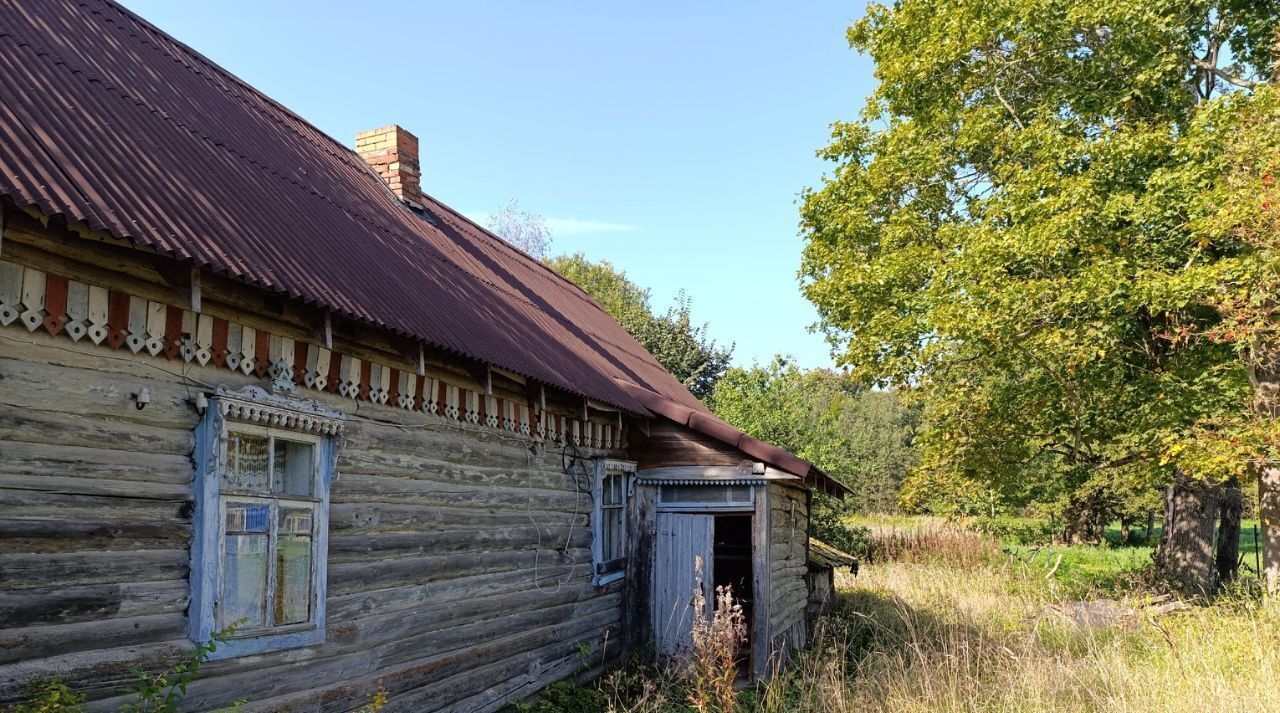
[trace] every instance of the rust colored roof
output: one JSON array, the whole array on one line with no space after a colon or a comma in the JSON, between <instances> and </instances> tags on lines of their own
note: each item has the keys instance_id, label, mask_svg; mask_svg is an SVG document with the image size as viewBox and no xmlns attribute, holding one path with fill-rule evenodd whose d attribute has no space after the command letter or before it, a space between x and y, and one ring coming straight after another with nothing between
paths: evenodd
<instances>
[{"instance_id":1,"label":"rust colored roof","mask_svg":"<svg viewBox=\"0 0 1280 713\"><path fill-rule=\"evenodd\" d=\"M637 413L645 411L614 384L615 375L640 383L696 408L698 402L581 289L433 199L422 216L402 205L357 155L275 102L118 5L100 0L0 1L0 193L21 205L30 205L219 273Z\"/></svg>"},{"instance_id":2,"label":"rust colored roof","mask_svg":"<svg viewBox=\"0 0 1280 713\"><path fill-rule=\"evenodd\" d=\"M570 281L426 195L422 214L403 205L355 152L189 48L110 0L0 1L0 197L116 236L217 274L221 274L642 415L679 410L678 419L799 476L816 469L784 451L747 438L717 419L587 294ZM650 407L648 393L657 396L663 410Z\"/></svg>"},{"instance_id":3,"label":"rust colored roof","mask_svg":"<svg viewBox=\"0 0 1280 713\"><path fill-rule=\"evenodd\" d=\"M849 487L812 464L779 447L756 439L702 409L694 409L636 384L620 380L617 384L653 413L721 441L758 460L805 479L807 483L830 495L842 497L853 492Z\"/></svg>"}]
</instances>

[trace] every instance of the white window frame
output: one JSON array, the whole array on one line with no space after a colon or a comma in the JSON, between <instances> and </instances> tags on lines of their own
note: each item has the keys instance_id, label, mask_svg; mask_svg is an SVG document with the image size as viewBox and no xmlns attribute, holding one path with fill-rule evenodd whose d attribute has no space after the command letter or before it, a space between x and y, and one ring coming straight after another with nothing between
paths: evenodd
<instances>
[{"instance_id":1,"label":"white window frame","mask_svg":"<svg viewBox=\"0 0 1280 713\"><path fill-rule=\"evenodd\" d=\"M268 571L265 607L267 627L240 628L210 656L217 659L319 644L325 640L329 490L336 475L334 465L340 448L344 417L308 401L277 396L251 386L240 392L218 391L210 401L196 435L195 507L191 575L190 638L205 643L222 627L217 615L225 562L226 512L228 503L268 504ZM278 495L223 489L231 438L244 434L312 444L312 496ZM308 508L312 511L309 619L305 622L272 626L279 507L294 505ZM274 468L275 448L269 448L269 462Z\"/></svg>"},{"instance_id":2,"label":"white window frame","mask_svg":"<svg viewBox=\"0 0 1280 713\"><path fill-rule=\"evenodd\" d=\"M613 459L597 458L595 462L592 493L593 569L593 583L598 587L625 578L627 565L629 508L634 486L635 463ZM607 476L618 476L621 480L621 505L609 506L608 510L621 510L621 518L616 538L620 551L619 556L606 559L605 545L604 518L605 512L603 487Z\"/></svg>"}]
</instances>

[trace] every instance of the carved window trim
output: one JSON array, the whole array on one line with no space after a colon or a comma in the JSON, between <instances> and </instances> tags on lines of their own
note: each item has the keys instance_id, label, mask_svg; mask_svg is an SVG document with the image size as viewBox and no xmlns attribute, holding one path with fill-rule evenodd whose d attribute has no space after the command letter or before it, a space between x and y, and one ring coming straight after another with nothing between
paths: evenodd
<instances>
[{"instance_id":1,"label":"carved window trim","mask_svg":"<svg viewBox=\"0 0 1280 713\"><path fill-rule=\"evenodd\" d=\"M624 578L627 566L629 507L634 485L635 463L613 459L597 458L594 462L592 523L593 583L598 587ZM606 551L607 535L606 529L617 527L612 541L616 543L615 551ZM610 479L615 479L617 489L612 497L606 498L605 487ZM610 522L606 522L606 515L610 516Z\"/></svg>"},{"instance_id":2,"label":"carved window trim","mask_svg":"<svg viewBox=\"0 0 1280 713\"><path fill-rule=\"evenodd\" d=\"M217 605L222 581L226 503L256 499L252 496L225 490L221 485L227 467L228 441L237 433L263 434L313 444L316 467L312 496L304 499L313 507L310 617L305 623L239 632L211 654L211 658L220 659L324 643L326 620L328 519L330 486L337 477L335 466L343 441L345 417L312 401L268 393L254 386L237 391L221 388L212 395L196 432L194 503L189 636L196 642L207 642L218 628ZM286 504L298 498L291 496L255 498L266 501L274 499Z\"/></svg>"}]
</instances>

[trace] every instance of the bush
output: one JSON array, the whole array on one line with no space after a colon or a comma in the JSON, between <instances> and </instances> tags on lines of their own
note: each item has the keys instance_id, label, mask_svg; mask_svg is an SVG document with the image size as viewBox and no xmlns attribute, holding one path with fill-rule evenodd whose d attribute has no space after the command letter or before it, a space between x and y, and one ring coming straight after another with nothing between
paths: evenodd
<instances>
[{"instance_id":1,"label":"bush","mask_svg":"<svg viewBox=\"0 0 1280 713\"><path fill-rule=\"evenodd\" d=\"M977 531L990 536L1004 543L1018 545L1047 544L1053 540L1054 530L1051 524L1046 520L1031 518L1022 518L1003 516L990 517L985 516L967 519L965 525Z\"/></svg>"}]
</instances>

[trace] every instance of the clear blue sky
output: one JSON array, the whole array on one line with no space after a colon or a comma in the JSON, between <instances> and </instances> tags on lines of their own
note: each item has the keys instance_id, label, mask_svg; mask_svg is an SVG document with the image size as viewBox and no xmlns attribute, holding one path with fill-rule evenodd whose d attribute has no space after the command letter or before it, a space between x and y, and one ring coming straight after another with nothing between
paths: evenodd
<instances>
[{"instance_id":1,"label":"clear blue sky","mask_svg":"<svg viewBox=\"0 0 1280 713\"><path fill-rule=\"evenodd\" d=\"M721 342L736 342L736 363L766 362L776 352L793 354L804 367L831 364L824 338L806 331L817 315L799 292L796 274L800 257L796 198L803 187L817 184L826 166L813 155L827 140L831 121L853 118L873 85L870 62L847 47L844 29L863 11L861 0L784 2L423 2L336 2L124 0L127 6L350 146L356 132L397 122L420 136L424 189L468 215L484 215L517 198L522 209L546 215L554 232L552 250L608 259L653 292L655 307L663 310L681 288L691 293L695 317Z\"/></svg>"}]
</instances>

